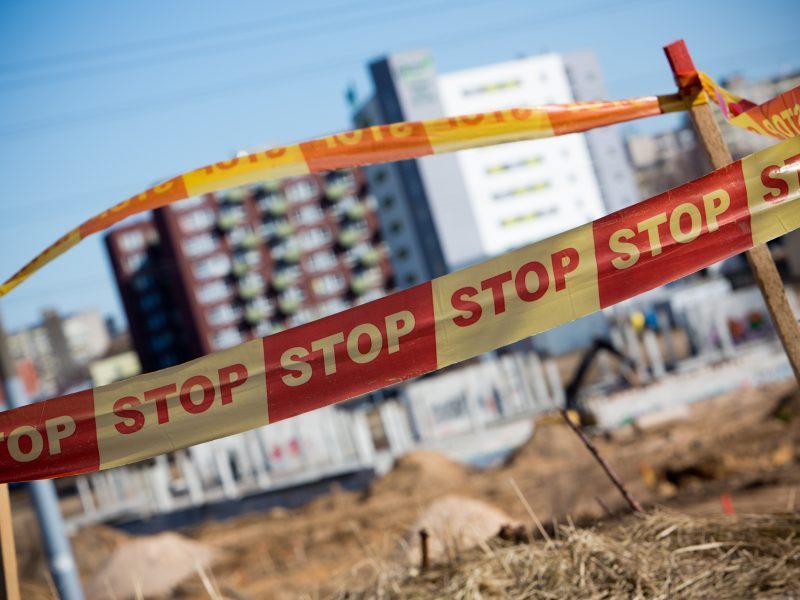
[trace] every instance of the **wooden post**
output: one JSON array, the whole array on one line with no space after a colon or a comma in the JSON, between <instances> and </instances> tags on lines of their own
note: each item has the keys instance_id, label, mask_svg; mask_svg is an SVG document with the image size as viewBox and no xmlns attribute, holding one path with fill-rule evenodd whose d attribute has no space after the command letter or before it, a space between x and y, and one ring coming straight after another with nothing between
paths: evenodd
<instances>
[{"instance_id":1,"label":"wooden post","mask_svg":"<svg viewBox=\"0 0 800 600\"><path fill-rule=\"evenodd\" d=\"M7 600L20 600L20 595L15 547L9 491L7 484L0 484L0 553L2 560L2 568L0 572L2 579L0 587L0 598Z\"/></svg>"},{"instance_id":2,"label":"wooden post","mask_svg":"<svg viewBox=\"0 0 800 600\"><path fill-rule=\"evenodd\" d=\"M665 46L664 50L672 70L681 95L690 103L689 113L698 136L715 170L734 162L718 125L685 42L681 39ZM766 244L761 244L745 252L748 261L769 311L778 334L798 382L800 382L800 325L794 315L775 264Z\"/></svg>"}]
</instances>

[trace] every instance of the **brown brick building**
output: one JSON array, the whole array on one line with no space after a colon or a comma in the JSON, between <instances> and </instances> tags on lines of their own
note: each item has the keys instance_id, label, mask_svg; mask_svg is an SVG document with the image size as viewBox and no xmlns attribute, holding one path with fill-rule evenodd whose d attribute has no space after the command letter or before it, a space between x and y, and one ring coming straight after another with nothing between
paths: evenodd
<instances>
[{"instance_id":1,"label":"brown brick building","mask_svg":"<svg viewBox=\"0 0 800 600\"><path fill-rule=\"evenodd\" d=\"M149 218L129 223L106 235L106 244L130 326L131 335L145 371L162 368L317 318L386 294L392 287L390 262L380 237L375 207L360 170L344 170L321 175L308 175L200 196L154 211Z\"/></svg>"}]
</instances>

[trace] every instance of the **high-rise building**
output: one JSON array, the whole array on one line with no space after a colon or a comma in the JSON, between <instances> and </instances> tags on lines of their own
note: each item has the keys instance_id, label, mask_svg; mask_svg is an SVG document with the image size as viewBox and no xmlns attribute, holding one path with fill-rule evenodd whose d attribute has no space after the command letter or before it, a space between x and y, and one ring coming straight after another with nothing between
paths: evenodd
<instances>
[{"instance_id":1,"label":"high-rise building","mask_svg":"<svg viewBox=\"0 0 800 600\"><path fill-rule=\"evenodd\" d=\"M27 385L27 392L34 398L52 396L88 381L88 363L106 353L112 341L104 319L97 310L89 310L67 315L60 315L55 310L43 310L41 322L30 327L7 334L10 355L17 365L25 364L28 373L35 374L35 385Z\"/></svg>"},{"instance_id":2,"label":"high-rise building","mask_svg":"<svg viewBox=\"0 0 800 600\"><path fill-rule=\"evenodd\" d=\"M129 322L132 338L145 371L159 369L308 321L384 295L392 288L391 268L381 240L373 201L360 170L343 170L321 175L309 175L196 197L154 211L152 217L117 228L107 235L106 243Z\"/></svg>"},{"instance_id":3,"label":"high-rise building","mask_svg":"<svg viewBox=\"0 0 800 600\"><path fill-rule=\"evenodd\" d=\"M536 241L587 222L639 199L635 181L617 130L606 128L584 134L521 142L369 167L366 171L379 207L383 235L390 247L397 284L406 287L482 259ZM411 51L388 56L369 64L376 93L358 109L353 119L358 126L459 115L509 108L605 98L605 91L595 57L588 51L566 55L548 54L438 75L432 58L428 51Z\"/></svg>"}]
</instances>

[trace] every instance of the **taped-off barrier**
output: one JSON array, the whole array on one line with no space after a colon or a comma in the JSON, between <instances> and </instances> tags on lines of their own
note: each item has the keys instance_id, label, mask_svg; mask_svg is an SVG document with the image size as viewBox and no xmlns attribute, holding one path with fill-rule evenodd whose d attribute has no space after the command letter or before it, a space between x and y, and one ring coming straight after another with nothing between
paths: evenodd
<instances>
[{"instance_id":1,"label":"taped-off barrier","mask_svg":"<svg viewBox=\"0 0 800 600\"><path fill-rule=\"evenodd\" d=\"M37 256L0 286L0 298L31 275L90 235L106 229L127 217L163 206L193 196L246 184L317 172L407 159L517 141L538 139L586 131L593 128L684 110L693 102L706 102L706 95L701 93L692 98L682 98L677 95L650 96L617 101L584 102L509 109L477 114L375 126L332 135L298 144L274 148L220 162L176 176L120 203L93 217L67 233ZM796 88L758 107L717 85L708 75L701 74L702 89L709 93L732 124L772 137L789 138L800 133L800 92Z\"/></svg>"},{"instance_id":2,"label":"taped-off barrier","mask_svg":"<svg viewBox=\"0 0 800 600\"><path fill-rule=\"evenodd\" d=\"M585 225L428 282L325 318L166 369L0 413L0 482L10 482L88 472L118 466L275 422L434 371L584 316L674 280L800 227L800 138L791 138L689 183ZM179 176L89 221L33 266L41 266L84 237L127 216L192 195L259 180L571 132L683 107L685 102L670 96L634 100L507 111L417 123L404 123L361 130L233 160ZM794 90L758 107L716 87L708 90L733 122L769 133L785 131L774 123L788 111L796 130L798 112L785 106L798 98Z\"/></svg>"},{"instance_id":3,"label":"taped-off barrier","mask_svg":"<svg viewBox=\"0 0 800 600\"><path fill-rule=\"evenodd\" d=\"M0 481L16 481L86 472L121 465L274 422L430 372L565 323L674 280L800 227L800 137L778 144L682 186L572 230L403 291L294 328L224 350L175 367L0 413Z\"/></svg>"}]
</instances>

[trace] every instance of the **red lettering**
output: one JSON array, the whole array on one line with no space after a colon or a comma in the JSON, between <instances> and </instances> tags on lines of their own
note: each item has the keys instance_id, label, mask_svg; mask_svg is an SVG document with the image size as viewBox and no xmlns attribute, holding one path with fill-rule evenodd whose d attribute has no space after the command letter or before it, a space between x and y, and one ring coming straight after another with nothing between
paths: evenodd
<instances>
[{"instance_id":1,"label":"red lettering","mask_svg":"<svg viewBox=\"0 0 800 600\"><path fill-rule=\"evenodd\" d=\"M185 411L191 414L198 414L204 412L210 408L213 403L215 396L215 390L213 382L207 377L200 375L194 375L186 380L181 386L179 399L181 404ZM198 404L194 402L191 395L193 387L200 387L203 393L202 398Z\"/></svg>"},{"instance_id":2,"label":"red lettering","mask_svg":"<svg viewBox=\"0 0 800 600\"><path fill-rule=\"evenodd\" d=\"M477 289L473 287L464 287L454 292L451 298L451 303L454 308L458 310L467 312L470 316L459 315L453 319L454 324L461 327L469 326L477 322L482 317L482 306L477 302L472 300L464 299L474 297L479 293Z\"/></svg>"},{"instance_id":3,"label":"red lettering","mask_svg":"<svg viewBox=\"0 0 800 600\"><path fill-rule=\"evenodd\" d=\"M512 275L511 271L507 271L484 280L481 283L481 289L484 290L491 289L493 295L494 309L494 314L497 315L501 314L506 311L505 299L503 291L503 285L512 280Z\"/></svg>"},{"instance_id":4,"label":"red lettering","mask_svg":"<svg viewBox=\"0 0 800 600\"><path fill-rule=\"evenodd\" d=\"M549 286L549 278L546 267L541 263L537 261L531 261L521 266L515 277L515 285L519 298L526 302L533 302L541 298L546 292ZM538 279L536 289L532 292L527 285L527 277L529 273L535 273Z\"/></svg>"},{"instance_id":5,"label":"red lettering","mask_svg":"<svg viewBox=\"0 0 800 600\"><path fill-rule=\"evenodd\" d=\"M221 401L223 405L230 404L233 400L232 390L244 384L248 378L248 372L244 364L233 364L219 369L218 374L220 383Z\"/></svg>"},{"instance_id":6,"label":"red lettering","mask_svg":"<svg viewBox=\"0 0 800 600\"><path fill-rule=\"evenodd\" d=\"M168 395L177 393L177 384L170 384L144 392L144 398L145 402L151 401L155 401L157 412L157 419L159 424L163 424L169 422L169 414L167 402Z\"/></svg>"},{"instance_id":7,"label":"red lettering","mask_svg":"<svg viewBox=\"0 0 800 600\"><path fill-rule=\"evenodd\" d=\"M566 248L555 253L551 256L556 291L562 291L565 287L565 275L577 269L579 262L579 254L575 248Z\"/></svg>"},{"instance_id":8,"label":"red lettering","mask_svg":"<svg viewBox=\"0 0 800 600\"><path fill-rule=\"evenodd\" d=\"M787 182L781 178L777 177L773 177L774 174L781 171L781 167L777 165L771 165L762 170L761 175L761 181L764 187L775 191L764 194L763 199L767 202L772 202L776 203L784 200L788 197L789 191L789 187Z\"/></svg>"},{"instance_id":9,"label":"red lettering","mask_svg":"<svg viewBox=\"0 0 800 600\"><path fill-rule=\"evenodd\" d=\"M116 416L125 419L130 419L132 423L119 422L114 424L116 429L120 434L130 434L141 430L145 423L145 415L139 410L135 408L141 405L140 401L136 397L128 396L116 400L113 406L113 411Z\"/></svg>"}]
</instances>

